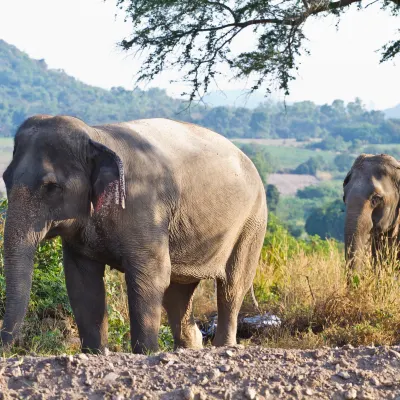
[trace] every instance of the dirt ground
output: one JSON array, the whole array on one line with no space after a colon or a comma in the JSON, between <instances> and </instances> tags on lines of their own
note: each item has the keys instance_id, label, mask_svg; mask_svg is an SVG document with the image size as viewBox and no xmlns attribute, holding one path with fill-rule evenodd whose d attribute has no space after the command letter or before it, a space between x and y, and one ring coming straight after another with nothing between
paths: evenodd
<instances>
[{"instance_id":1,"label":"dirt ground","mask_svg":"<svg viewBox=\"0 0 400 400\"><path fill-rule=\"evenodd\" d=\"M349 346L339 349L326 348L309 351L273 349L237 346L226 348L210 348L203 350L181 350L171 353L160 353L149 356L115 353L100 356L80 354L73 356L13 358L0 361L0 399L110 399L114 400L129 399L400 399L400 347L369 347L353 348Z\"/></svg>"}]
</instances>

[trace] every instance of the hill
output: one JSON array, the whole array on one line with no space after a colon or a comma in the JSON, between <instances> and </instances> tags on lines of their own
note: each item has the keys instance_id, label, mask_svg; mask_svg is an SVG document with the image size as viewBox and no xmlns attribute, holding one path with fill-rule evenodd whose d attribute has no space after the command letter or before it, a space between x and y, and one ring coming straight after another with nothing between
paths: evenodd
<instances>
[{"instance_id":1,"label":"hill","mask_svg":"<svg viewBox=\"0 0 400 400\"><path fill-rule=\"evenodd\" d=\"M33 60L15 47L0 39L0 135L5 136L12 135L19 124L29 115L40 113L73 115L93 124L97 123L128 120L145 117L153 117L174 116L182 107L182 103L167 96L164 90L154 89L147 91L127 91L122 88L114 88L110 91L90 86L83 83L68 75L63 70L49 70L44 60Z\"/></svg>"},{"instance_id":2,"label":"hill","mask_svg":"<svg viewBox=\"0 0 400 400\"><path fill-rule=\"evenodd\" d=\"M400 104L399 104L395 106L395 107L384 110L384 112L387 118L393 118L400 119Z\"/></svg>"},{"instance_id":3,"label":"hill","mask_svg":"<svg viewBox=\"0 0 400 400\"><path fill-rule=\"evenodd\" d=\"M38 113L65 114L76 116L91 124L120 121L151 117L166 117L193 122L212 129L230 138L293 138L302 141L312 138L320 139L319 143L313 143L314 148L325 150L341 150L360 140L364 143L400 143L400 120L387 120L381 111L367 111L359 98L347 104L340 100L336 100L330 105L317 105L309 101L298 102L286 106L282 104L270 102L263 103L254 108L220 106L216 107L207 107L197 104L188 109L186 104L181 100L169 97L164 90L158 89L128 91L120 87L107 90L87 85L68 75L63 70L52 70L47 67L45 60L36 60L0 39L0 136L12 136L17 127L27 116ZM257 101L256 97L249 97L253 100Z\"/></svg>"}]
</instances>

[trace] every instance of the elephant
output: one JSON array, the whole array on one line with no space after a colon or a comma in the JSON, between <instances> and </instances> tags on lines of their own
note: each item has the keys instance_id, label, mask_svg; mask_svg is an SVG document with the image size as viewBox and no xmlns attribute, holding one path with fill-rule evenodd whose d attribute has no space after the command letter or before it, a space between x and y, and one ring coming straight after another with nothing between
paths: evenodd
<instances>
[{"instance_id":1,"label":"elephant","mask_svg":"<svg viewBox=\"0 0 400 400\"><path fill-rule=\"evenodd\" d=\"M362 257L368 254L375 259L385 237L389 243L396 243L398 239L399 228L400 184L400 164L394 157L384 154L377 155L361 154L354 162L343 183L344 194L343 199L346 205L345 233L345 247L346 257L351 271L361 272Z\"/></svg>"},{"instance_id":2,"label":"elephant","mask_svg":"<svg viewBox=\"0 0 400 400\"><path fill-rule=\"evenodd\" d=\"M195 290L201 280L213 279L217 288L218 328L213 341L214 346L235 345L238 314L245 295L252 286L265 235L267 222L267 206L264 186L257 170L249 158L226 138L208 129L190 123L158 118L92 126L75 117L67 116L36 115L25 120L16 132L12 160L3 175L7 190L8 206L4 235L6 291L6 307L1 336L3 347L13 343L26 315L30 295L35 251L40 241L60 236L62 241L64 270L68 296L77 326L83 352L102 353L107 346L107 319L104 277L106 264L124 274L127 289L132 351L136 353L155 352L158 348L158 333L164 306L171 327L175 347L202 348L202 336L193 318L192 305Z\"/></svg>"}]
</instances>

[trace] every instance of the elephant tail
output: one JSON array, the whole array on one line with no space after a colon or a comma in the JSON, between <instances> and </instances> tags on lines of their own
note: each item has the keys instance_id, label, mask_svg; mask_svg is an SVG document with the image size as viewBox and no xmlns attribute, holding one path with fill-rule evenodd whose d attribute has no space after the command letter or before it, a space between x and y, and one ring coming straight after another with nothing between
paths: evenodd
<instances>
[{"instance_id":1,"label":"elephant tail","mask_svg":"<svg viewBox=\"0 0 400 400\"><path fill-rule=\"evenodd\" d=\"M255 307L259 312L261 312L259 308L259 305L255 296L254 287L253 283L252 282L251 288L250 288L252 300Z\"/></svg>"}]
</instances>

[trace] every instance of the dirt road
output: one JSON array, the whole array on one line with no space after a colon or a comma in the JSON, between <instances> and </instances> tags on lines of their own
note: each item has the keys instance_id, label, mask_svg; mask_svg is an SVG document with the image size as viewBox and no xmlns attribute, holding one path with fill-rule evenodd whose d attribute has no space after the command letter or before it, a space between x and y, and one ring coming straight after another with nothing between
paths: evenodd
<instances>
[{"instance_id":1,"label":"dirt road","mask_svg":"<svg viewBox=\"0 0 400 400\"><path fill-rule=\"evenodd\" d=\"M151 356L111 353L106 356L83 355L40 358L35 357L15 358L0 361L0 390L3 399L25 398L36 399L252 399L400 399L400 347L374 347L331 349L326 348L313 351L287 350L240 346L236 347L200 350L182 350L172 353L161 353Z\"/></svg>"}]
</instances>

